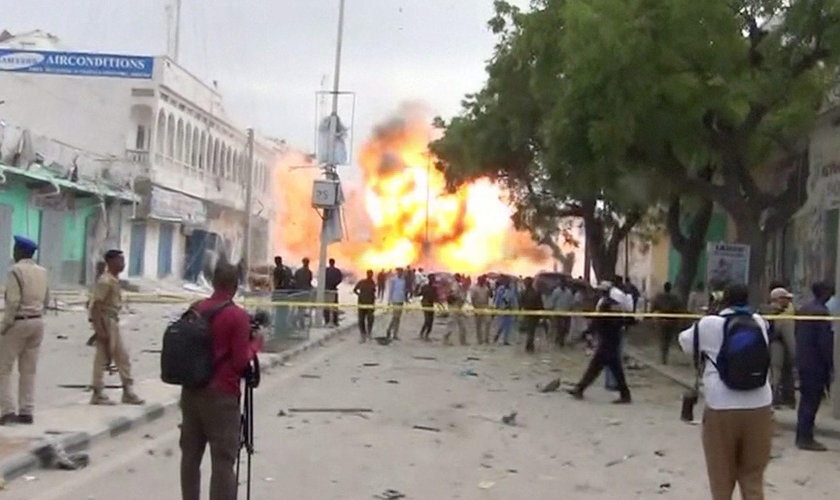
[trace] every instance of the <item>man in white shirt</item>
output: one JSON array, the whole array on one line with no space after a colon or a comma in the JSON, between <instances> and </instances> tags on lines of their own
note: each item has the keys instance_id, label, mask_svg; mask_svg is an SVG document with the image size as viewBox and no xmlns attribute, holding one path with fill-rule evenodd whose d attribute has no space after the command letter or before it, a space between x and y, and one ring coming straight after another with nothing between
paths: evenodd
<instances>
[{"instance_id":1,"label":"man in white shirt","mask_svg":"<svg viewBox=\"0 0 840 500\"><path fill-rule=\"evenodd\" d=\"M764 386L750 390L733 390L724 382L715 364L723 344L724 332L727 316L744 315L748 304L748 288L743 285L732 285L727 290L724 297L725 308L717 315L705 316L697 322L697 340L701 361L706 360L702 379L706 406L703 418L702 438L712 496L713 500L730 500L737 481L744 499L749 500L763 499L763 476L770 457L773 426L771 406L772 394L769 380L765 380ZM678 341L685 352L693 357L695 349L695 328L691 327L680 333ZM752 314L752 318L759 327L768 345L767 322L757 314ZM767 354L769 363L769 345Z\"/></svg>"}]
</instances>

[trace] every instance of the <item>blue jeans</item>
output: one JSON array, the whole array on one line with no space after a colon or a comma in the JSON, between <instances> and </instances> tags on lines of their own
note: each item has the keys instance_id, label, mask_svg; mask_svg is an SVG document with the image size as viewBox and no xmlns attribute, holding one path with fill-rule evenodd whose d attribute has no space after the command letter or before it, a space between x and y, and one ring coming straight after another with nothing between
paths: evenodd
<instances>
[{"instance_id":1,"label":"blue jeans","mask_svg":"<svg viewBox=\"0 0 840 500\"><path fill-rule=\"evenodd\" d=\"M511 316L498 316L498 328L496 337L494 343L498 341L500 337L504 343L509 343L510 334L513 328L514 322L514 318Z\"/></svg>"}]
</instances>

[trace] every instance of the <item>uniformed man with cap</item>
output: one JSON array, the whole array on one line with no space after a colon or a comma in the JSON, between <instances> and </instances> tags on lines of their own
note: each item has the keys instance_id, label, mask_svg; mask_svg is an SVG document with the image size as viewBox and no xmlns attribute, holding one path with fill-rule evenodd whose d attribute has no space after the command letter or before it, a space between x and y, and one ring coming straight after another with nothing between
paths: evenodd
<instances>
[{"instance_id":1,"label":"uniformed man with cap","mask_svg":"<svg viewBox=\"0 0 840 500\"><path fill-rule=\"evenodd\" d=\"M114 405L104 392L104 372L110 359L115 363L123 385L122 403L126 404L141 405L145 403L133 390L133 380L131 376L131 362L119 330L119 314L122 304L121 285L118 277L125 267L125 261L122 250L113 249L105 253L106 272L99 277L94 291L91 318L96 339L96 352L94 360L91 405Z\"/></svg>"},{"instance_id":2,"label":"uniformed man with cap","mask_svg":"<svg viewBox=\"0 0 840 500\"><path fill-rule=\"evenodd\" d=\"M44 335L44 327L43 314L49 299L47 272L32 259L38 247L31 239L16 235L13 255L15 263L10 269L6 285L5 304L5 312L0 329L0 407L0 425L8 425L13 423L32 424L34 409L34 388L39 349ZM18 363L19 381L17 413L9 382L14 363Z\"/></svg>"}]
</instances>

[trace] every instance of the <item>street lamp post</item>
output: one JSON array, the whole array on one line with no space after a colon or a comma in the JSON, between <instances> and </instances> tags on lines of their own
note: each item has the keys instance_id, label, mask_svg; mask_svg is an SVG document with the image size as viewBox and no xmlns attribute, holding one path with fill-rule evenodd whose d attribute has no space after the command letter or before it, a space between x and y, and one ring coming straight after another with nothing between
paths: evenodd
<instances>
[{"instance_id":1,"label":"street lamp post","mask_svg":"<svg viewBox=\"0 0 840 500\"><path fill-rule=\"evenodd\" d=\"M330 117L330 133L328 139L328 162L324 167L325 178L329 180L338 181L339 179L336 168L335 147L335 142L338 123L338 100L340 84L341 56L342 52L345 0L340 0L339 8L338 31L332 97L332 105ZM317 291L316 292L316 303L324 304L326 297L326 271L327 249L329 243L327 234L330 220L338 209L336 205L336 208L324 208L323 213L320 243ZM320 314L316 314L316 325L323 325L323 319Z\"/></svg>"}]
</instances>

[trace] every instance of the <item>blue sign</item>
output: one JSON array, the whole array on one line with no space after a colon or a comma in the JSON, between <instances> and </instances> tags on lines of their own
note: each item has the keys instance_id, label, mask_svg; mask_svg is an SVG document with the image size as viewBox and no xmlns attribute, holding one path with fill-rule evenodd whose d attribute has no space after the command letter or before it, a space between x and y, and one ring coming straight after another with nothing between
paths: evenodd
<instances>
[{"instance_id":1,"label":"blue sign","mask_svg":"<svg viewBox=\"0 0 840 500\"><path fill-rule=\"evenodd\" d=\"M43 51L0 49L0 71L65 75L116 77L140 79L152 79L154 61L153 57L89 53Z\"/></svg>"}]
</instances>

